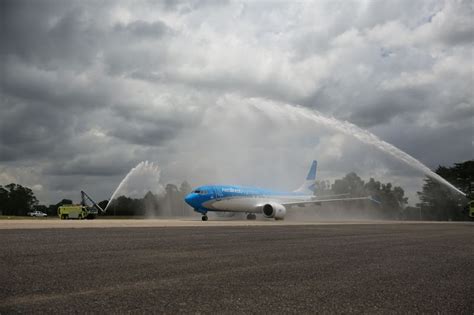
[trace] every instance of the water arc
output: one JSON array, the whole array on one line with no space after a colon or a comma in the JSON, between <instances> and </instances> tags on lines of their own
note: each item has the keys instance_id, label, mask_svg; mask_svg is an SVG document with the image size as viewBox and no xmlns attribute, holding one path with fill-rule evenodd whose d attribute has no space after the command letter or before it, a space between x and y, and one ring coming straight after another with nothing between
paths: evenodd
<instances>
[{"instance_id":1,"label":"water arc","mask_svg":"<svg viewBox=\"0 0 474 315\"><path fill-rule=\"evenodd\" d=\"M155 193L159 193L162 188L160 181L160 177L161 171L159 167L155 163L147 161L142 161L129 171L117 187L113 193L104 211L107 211L108 207L112 204L114 199L117 197L118 193L126 189L130 181L137 177L138 177L138 181L134 184L133 190L129 191L129 195L135 195L142 198L147 191L151 191Z\"/></svg>"},{"instance_id":2,"label":"water arc","mask_svg":"<svg viewBox=\"0 0 474 315\"><path fill-rule=\"evenodd\" d=\"M385 153L403 162L407 165L420 171L429 177L448 187L454 191L464 196L467 195L433 171L421 162L407 153L391 144L381 139L372 133L357 126L347 121L342 121L332 117L326 116L315 110L289 104L279 105L275 105L265 102L263 103L256 103L253 105L262 110L270 110L268 106L274 107L271 110L283 110L287 114L303 117L310 120L324 125L347 135L354 137L364 143L375 147Z\"/></svg>"}]
</instances>

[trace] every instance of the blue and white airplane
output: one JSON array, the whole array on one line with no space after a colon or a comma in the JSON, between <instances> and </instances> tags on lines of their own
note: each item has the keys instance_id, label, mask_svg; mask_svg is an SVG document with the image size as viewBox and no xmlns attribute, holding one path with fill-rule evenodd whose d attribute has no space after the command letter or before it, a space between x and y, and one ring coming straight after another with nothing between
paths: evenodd
<instances>
[{"instance_id":1,"label":"blue and white airplane","mask_svg":"<svg viewBox=\"0 0 474 315\"><path fill-rule=\"evenodd\" d=\"M314 194L316 175L317 161L313 161L305 181L299 188L292 192L279 192L253 187L222 185L207 185L198 187L185 197L185 202L195 209L193 210L202 214L202 221L208 221L207 212L211 211L222 212L242 212L247 213L247 219L251 220L256 219L256 214L262 214L267 218L273 218L276 220L283 220L286 214L288 207L297 206L303 206L309 204L320 204L324 202L364 200L376 201L370 197L340 198L333 198L343 196L341 195L326 196L323 198L317 198Z\"/></svg>"}]
</instances>

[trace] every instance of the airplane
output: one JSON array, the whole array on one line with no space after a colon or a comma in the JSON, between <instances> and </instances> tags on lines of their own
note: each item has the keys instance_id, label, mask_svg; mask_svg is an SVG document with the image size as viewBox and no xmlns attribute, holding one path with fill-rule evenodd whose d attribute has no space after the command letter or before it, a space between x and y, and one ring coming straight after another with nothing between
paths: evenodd
<instances>
[{"instance_id":1,"label":"airplane","mask_svg":"<svg viewBox=\"0 0 474 315\"><path fill-rule=\"evenodd\" d=\"M348 194L327 196L323 198L317 198L314 194L316 176L317 162L315 159L311 166L305 181L300 187L292 192L279 192L261 188L229 185L208 185L200 186L196 188L184 198L185 202L191 206L194 210L202 215L202 221L208 221L207 212L211 211L220 212L240 212L247 213L247 220L255 220L257 214L262 214L266 218L272 218L276 220L283 220L287 212L287 208L297 206L303 207L309 204L315 204L319 205L324 202L368 200L378 203L378 201L369 196L365 197L337 198Z\"/></svg>"}]
</instances>

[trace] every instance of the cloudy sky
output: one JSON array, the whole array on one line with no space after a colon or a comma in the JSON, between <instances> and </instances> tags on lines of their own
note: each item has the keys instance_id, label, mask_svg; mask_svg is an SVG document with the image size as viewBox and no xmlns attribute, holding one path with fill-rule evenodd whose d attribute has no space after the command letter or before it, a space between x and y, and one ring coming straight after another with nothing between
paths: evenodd
<instances>
[{"instance_id":1,"label":"cloudy sky","mask_svg":"<svg viewBox=\"0 0 474 315\"><path fill-rule=\"evenodd\" d=\"M366 178L371 176L403 186L411 197L421 185L423 174L379 150L333 128L305 117L306 108L316 113L352 123L405 151L431 168L472 159L474 130L473 71L474 5L472 1L348 1L91 1L15 1L1 1L0 184L15 182L33 188L42 203L54 203L63 198L79 199L79 189L84 189L97 199L107 199L128 171L141 161L148 160L160 165L162 183L179 183L185 179L193 185L221 182L268 186L286 189L297 187L313 157L320 162L320 178L331 179L353 170Z\"/></svg>"}]
</instances>

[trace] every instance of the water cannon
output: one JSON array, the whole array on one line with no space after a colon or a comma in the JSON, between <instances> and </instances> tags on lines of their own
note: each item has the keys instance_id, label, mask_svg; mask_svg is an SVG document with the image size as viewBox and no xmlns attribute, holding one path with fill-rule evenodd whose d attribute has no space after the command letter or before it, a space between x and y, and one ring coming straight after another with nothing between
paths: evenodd
<instances>
[{"instance_id":1,"label":"water cannon","mask_svg":"<svg viewBox=\"0 0 474 315\"><path fill-rule=\"evenodd\" d=\"M105 210L100 207L94 200L83 191L81 189L81 205L83 206L87 206L87 204L86 199L90 201L94 207L96 207L101 213L105 213Z\"/></svg>"}]
</instances>

